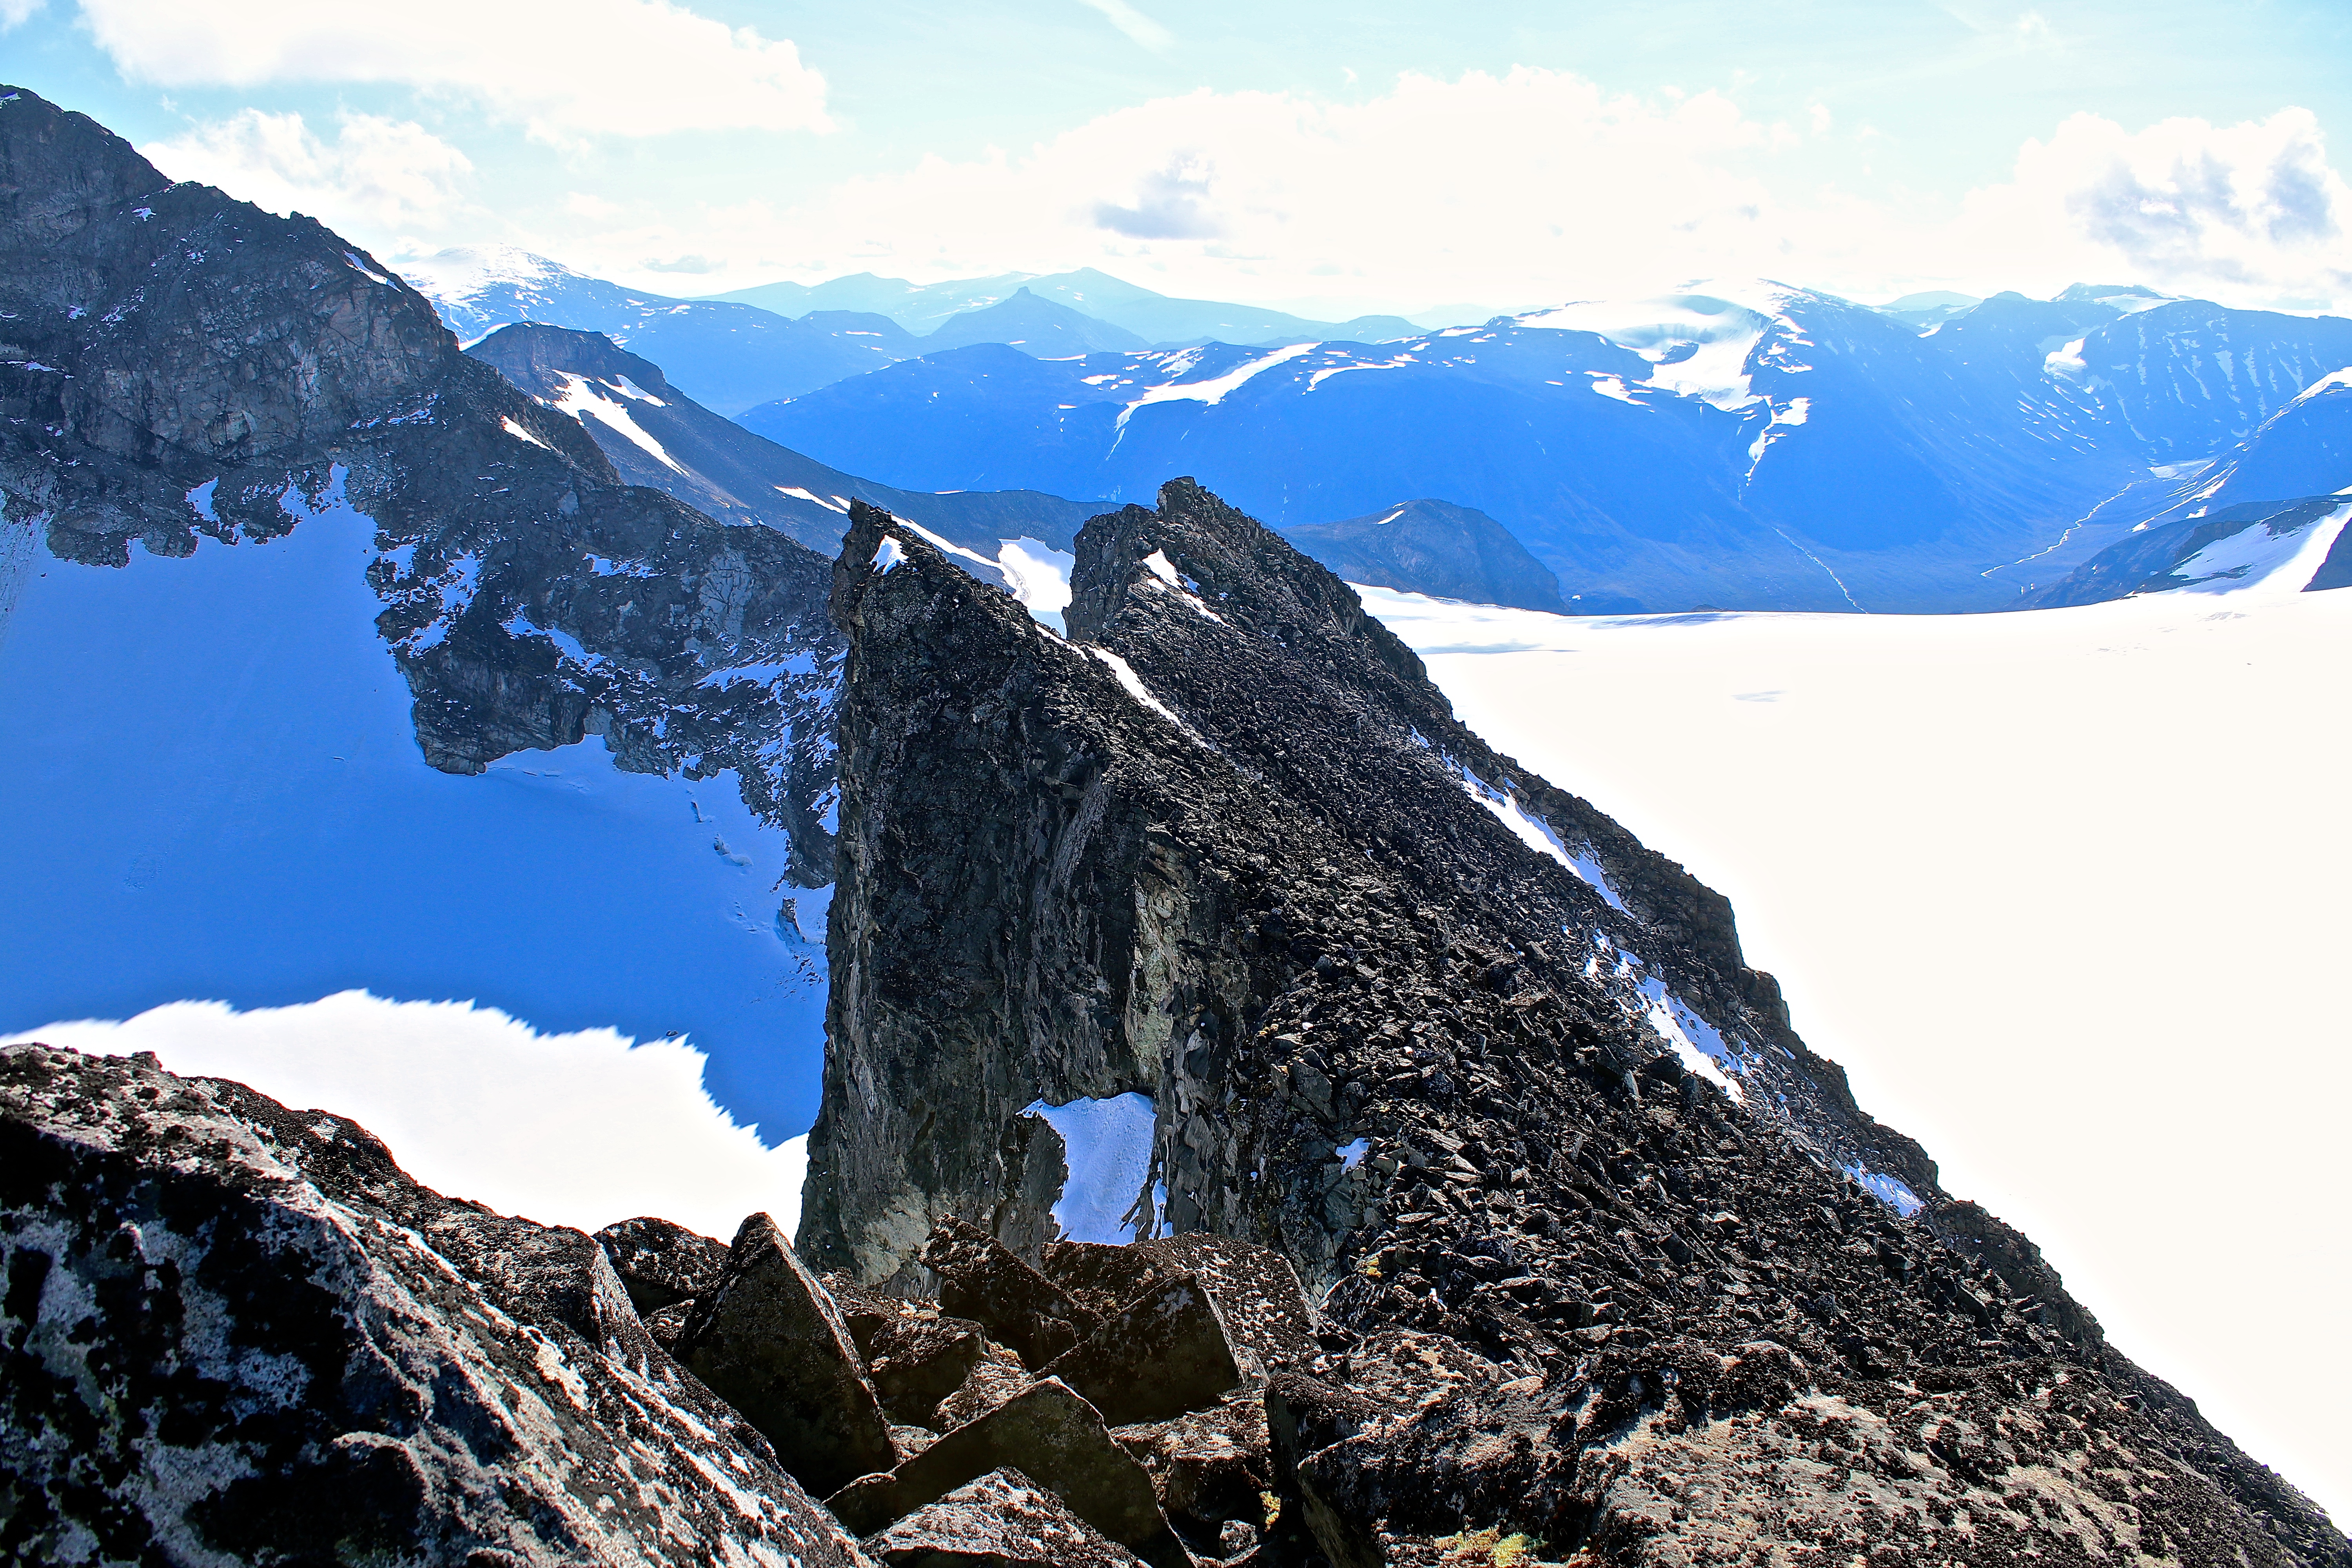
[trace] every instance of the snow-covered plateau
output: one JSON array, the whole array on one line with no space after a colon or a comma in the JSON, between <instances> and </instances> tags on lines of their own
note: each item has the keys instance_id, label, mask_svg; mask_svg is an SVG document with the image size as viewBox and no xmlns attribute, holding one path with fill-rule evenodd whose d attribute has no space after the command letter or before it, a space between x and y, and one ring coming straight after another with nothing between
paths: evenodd
<instances>
[{"instance_id":1,"label":"snow-covered plateau","mask_svg":"<svg viewBox=\"0 0 2352 1568\"><path fill-rule=\"evenodd\" d=\"M2342 889L2352 881L2352 822L2343 810L2345 648L2352 645L2352 593L2304 593L2292 568L2228 592L2179 591L2075 608L1962 617L1762 614L1571 618L1360 589L1369 605L1420 653L1466 722L1529 767L1595 804L1733 900L1749 962L1778 975L1806 1039L1847 1068L1863 1105L1936 1151L1949 1191L1977 1199L2033 1236L2122 1349L2190 1393L2216 1421L2342 1518L2352 1516L2352 1442L2331 1413L2352 1399L2352 1365L2310 1347L2342 1344L2352 1331L2352 1276L2337 1198L2342 1108L2352 1094L2352 1037L2341 1008Z\"/></svg>"}]
</instances>

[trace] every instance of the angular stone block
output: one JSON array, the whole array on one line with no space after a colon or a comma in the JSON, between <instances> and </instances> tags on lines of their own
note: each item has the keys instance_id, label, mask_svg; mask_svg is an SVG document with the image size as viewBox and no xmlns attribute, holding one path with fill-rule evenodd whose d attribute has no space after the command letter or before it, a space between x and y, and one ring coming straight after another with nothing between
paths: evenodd
<instances>
[{"instance_id":1,"label":"angular stone block","mask_svg":"<svg viewBox=\"0 0 2352 1568\"><path fill-rule=\"evenodd\" d=\"M896 1459L886 1422L853 1344L829 1296L764 1213L747 1217L733 1244L723 1276L703 1297L680 1342L680 1360L773 1444L782 1466L814 1491L825 1493L863 1474L887 1468Z\"/></svg>"},{"instance_id":2,"label":"angular stone block","mask_svg":"<svg viewBox=\"0 0 2352 1568\"><path fill-rule=\"evenodd\" d=\"M1222 1315L1203 1284L1186 1275L1152 1288L1122 1308L1085 1340L1044 1368L1040 1375L1060 1378L1095 1406L1110 1424L1119 1426L1162 1420L1209 1405L1241 1381Z\"/></svg>"},{"instance_id":3,"label":"angular stone block","mask_svg":"<svg viewBox=\"0 0 2352 1568\"><path fill-rule=\"evenodd\" d=\"M1141 1559L1097 1531L1016 1468L999 1468L902 1519L865 1543L867 1552L893 1568L1140 1568Z\"/></svg>"}]
</instances>

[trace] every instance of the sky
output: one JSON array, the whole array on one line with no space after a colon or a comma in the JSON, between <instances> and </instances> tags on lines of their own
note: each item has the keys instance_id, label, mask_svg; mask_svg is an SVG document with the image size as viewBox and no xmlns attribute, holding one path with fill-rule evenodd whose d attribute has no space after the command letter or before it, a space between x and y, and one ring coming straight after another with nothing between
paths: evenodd
<instances>
[{"instance_id":1,"label":"sky","mask_svg":"<svg viewBox=\"0 0 2352 1568\"><path fill-rule=\"evenodd\" d=\"M1762 276L1875 301L1922 289L2048 294L2074 281L2131 282L2253 308L2352 311L2352 198L2328 136L2352 121L2352 8L2336 0L1788 1L1778 5L1485 0L1443 4L1101 0L818 5L720 0L414 0L394 11L353 0L0 0L0 77L99 118L176 177L199 178L278 211L307 211L394 263L457 244L515 244L597 275L679 296L865 271L920 280L1093 266L1159 290L1342 315L1468 305L1497 310L1663 290L1698 278Z\"/></svg>"}]
</instances>

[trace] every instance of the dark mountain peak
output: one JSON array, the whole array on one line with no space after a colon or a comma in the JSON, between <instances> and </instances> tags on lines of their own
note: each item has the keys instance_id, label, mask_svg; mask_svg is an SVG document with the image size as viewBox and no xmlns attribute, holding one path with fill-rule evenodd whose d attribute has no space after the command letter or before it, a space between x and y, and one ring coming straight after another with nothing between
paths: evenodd
<instances>
[{"instance_id":1,"label":"dark mountain peak","mask_svg":"<svg viewBox=\"0 0 2352 1568\"><path fill-rule=\"evenodd\" d=\"M562 391L565 375L576 375L614 384L625 382L645 392L664 397L677 395L658 364L618 347L604 334L525 321L501 328L467 351L469 354L492 365L517 385L539 397L555 396Z\"/></svg>"},{"instance_id":2,"label":"dark mountain peak","mask_svg":"<svg viewBox=\"0 0 2352 1568\"><path fill-rule=\"evenodd\" d=\"M1425 497L1331 523L1296 525L1282 530L1285 538L1349 580L1439 597L1558 613L1569 612L1556 575L1534 557L1510 531L1482 510ZM1575 608L1591 613L1635 608L1631 601L1610 595L1606 603L1579 604Z\"/></svg>"},{"instance_id":3,"label":"dark mountain peak","mask_svg":"<svg viewBox=\"0 0 2352 1568\"><path fill-rule=\"evenodd\" d=\"M64 110L26 89L0 84L0 111L13 122L0 140L0 226L35 240L58 240L72 235L123 202L166 189L173 184L121 138L82 113Z\"/></svg>"}]
</instances>

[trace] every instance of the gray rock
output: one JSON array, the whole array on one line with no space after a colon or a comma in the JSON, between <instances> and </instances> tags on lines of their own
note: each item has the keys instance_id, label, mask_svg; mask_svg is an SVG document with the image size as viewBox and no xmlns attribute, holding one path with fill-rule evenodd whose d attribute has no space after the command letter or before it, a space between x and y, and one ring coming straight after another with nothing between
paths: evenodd
<instances>
[{"instance_id":1,"label":"gray rock","mask_svg":"<svg viewBox=\"0 0 2352 1568\"><path fill-rule=\"evenodd\" d=\"M1318 1321L1289 1261L1270 1247L1237 1237L1196 1232L1117 1247L1069 1241L1055 1242L1045 1249L1044 1273L1096 1312L1108 1313L1157 1283L1187 1274L1199 1279L1215 1300L1233 1342L1267 1363L1312 1356Z\"/></svg>"},{"instance_id":2,"label":"gray rock","mask_svg":"<svg viewBox=\"0 0 2352 1568\"><path fill-rule=\"evenodd\" d=\"M1120 1426L1162 1420L1208 1405L1241 1381L1223 1318L1203 1284L1188 1276L1154 1287L1106 1320L1092 1334L1043 1369L1040 1375L1059 1378L1096 1406L1108 1423Z\"/></svg>"},{"instance_id":3,"label":"gray rock","mask_svg":"<svg viewBox=\"0 0 2352 1568\"><path fill-rule=\"evenodd\" d=\"M502 1216L416 1185L363 1129L320 1111L296 1112L232 1082L176 1078L142 1058L99 1058L26 1045L0 1048L0 1559L26 1563L385 1563L688 1565L783 1558L839 1568L863 1562L856 1548L724 1404L653 1346L601 1247L585 1235Z\"/></svg>"},{"instance_id":4,"label":"gray rock","mask_svg":"<svg viewBox=\"0 0 2352 1568\"><path fill-rule=\"evenodd\" d=\"M1139 1568L1141 1560L1087 1524L1055 1497L1015 1469L1005 1467L959 1488L879 1532L866 1542L868 1552L895 1568Z\"/></svg>"},{"instance_id":5,"label":"gray rock","mask_svg":"<svg viewBox=\"0 0 2352 1568\"><path fill-rule=\"evenodd\" d=\"M1097 1318L986 1232L950 1217L936 1226L922 1258L939 1278L939 1300L941 1310L981 1322L993 1338L1014 1351L1034 1370L1068 1350L1097 1327Z\"/></svg>"},{"instance_id":6,"label":"gray rock","mask_svg":"<svg viewBox=\"0 0 2352 1568\"><path fill-rule=\"evenodd\" d=\"M860 1474L887 1468L895 1460L887 1425L833 1302L765 1213L748 1216L732 1244L723 1277L700 1300L681 1341L681 1359L701 1380L772 1442L785 1468L814 1490L830 1491Z\"/></svg>"},{"instance_id":7,"label":"gray rock","mask_svg":"<svg viewBox=\"0 0 2352 1568\"><path fill-rule=\"evenodd\" d=\"M989 1348L982 1326L967 1320L933 1313L891 1318L877 1324L868 1342L866 1362L869 1379L886 1413L896 1421L932 1426L940 1402L962 1387Z\"/></svg>"},{"instance_id":8,"label":"gray rock","mask_svg":"<svg viewBox=\"0 0 2352 1568\"><path fill-rule=\"evenodd\" d=\"M1002 1466L1018 1467L1097 1530L1162 1568L1185 1568L1186 1555L1166 1523L1146 1469L1115 1441L1095 1408L1059 1381L1044 1379L968 1425L958 1427L890 1474L866 1476L827 1499L827 1506L848 1529L867 1536Z\"/></svg>"},{"instance_id":9,"label":"gray rock","mask_svg":"<svg viewBox=\"0 0 2352 1568\"><path fill-rule=\"evenodd\" d=\"M689 1300L715 1284L724 1270L728 1251L726 1245L663 1218L641 1216L607 1226L594 1234L641 1314L648 1315Z\"/></svg>"}]
</instances>

